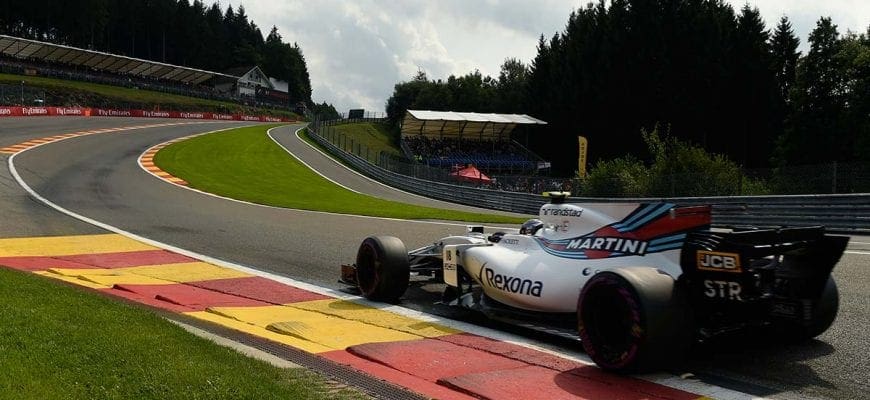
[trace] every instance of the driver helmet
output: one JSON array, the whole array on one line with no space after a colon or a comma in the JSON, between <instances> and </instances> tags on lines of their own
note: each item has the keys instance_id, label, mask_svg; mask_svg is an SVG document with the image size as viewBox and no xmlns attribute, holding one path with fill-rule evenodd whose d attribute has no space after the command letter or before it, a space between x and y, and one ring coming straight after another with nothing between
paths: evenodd
<instances>
[{"instance_id":1,"label":"driver helmet","mask_svg":"<svg viewBox=\"0 0 870 400\"><path fill-rule=\"evenodd\" d=\"M533 235L545 225L541 220L537 219L530 219L523 223L519 231L520 234L529 235Z\"/></svg>"}]
</instances>

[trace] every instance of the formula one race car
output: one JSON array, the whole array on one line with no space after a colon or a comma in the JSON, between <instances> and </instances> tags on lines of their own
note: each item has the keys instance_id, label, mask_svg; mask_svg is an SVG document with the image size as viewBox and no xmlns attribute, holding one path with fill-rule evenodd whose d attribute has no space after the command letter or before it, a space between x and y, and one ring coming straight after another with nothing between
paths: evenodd
<instances>
[{"instance_id":1,"label":"formula one race car","mask_svg":"<svg viewBox=\"0 0 870 400\"><path fill-rule=\"evenodd\" d=\"M482 227L470 227L465 235L444 237L425 247L408 252L400 239L389 236L366 237L358 251L355 264L342 266L342 282L356 286L367 299L396 303L408 288L410 274L430 276L447 284L443 299L446 304L484 311L489 317L502 317L514 321L573 321L586 352L602 368L614 371L637 371L663 367L680 357L695 341L751 326L773 327L793 340L811 339L828 329L835 319L839 304L837 287L830 273L848 244L848 237L827 235L822 227L736 230L710 230L711 206L680 207L667 203L633 204L627 203L565 204L568 193L550 192L550 202L541 206L539 218L526 222L517 233L484 234Z\"/></svg>"}]
</instances>

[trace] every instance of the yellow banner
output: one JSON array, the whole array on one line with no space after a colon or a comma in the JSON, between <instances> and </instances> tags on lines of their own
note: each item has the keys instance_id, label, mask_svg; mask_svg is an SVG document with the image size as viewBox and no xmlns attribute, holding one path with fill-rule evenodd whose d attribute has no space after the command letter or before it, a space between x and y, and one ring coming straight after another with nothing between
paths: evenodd
<instances>
[{"instance_id":1,"label":"yellow banner","mask_svg":"<svg viewBox=\"0 0 870 400\"><path fill-rule=\"evenodd\" d=\"M579 147L578 168L578 174L581 178L586 176L586 168L587 154L588 142L586 138L582 136L578 136Z\"/></svg>"}]
</instances>

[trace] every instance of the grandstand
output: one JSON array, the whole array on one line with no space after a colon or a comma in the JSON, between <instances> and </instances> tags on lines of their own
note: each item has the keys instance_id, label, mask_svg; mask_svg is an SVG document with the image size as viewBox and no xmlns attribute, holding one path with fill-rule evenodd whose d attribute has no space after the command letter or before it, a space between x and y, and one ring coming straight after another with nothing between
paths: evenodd
<instances>
[{"instance_id":1,"label":"grandstand","mask_svg":"<svg viewBox=\"0 0 870 400\"><path fill-rule=\"evenodd\" d=\"M246 78L248 73L237 75L208 71L73 47L0 34L0 72L28 75L35 75L158 91L194 97L228 101L253 106L275 107L289 109L289 98L278 97L273 84L266 78L262 88L254 84L252 80ZM230 82L233 87L228 90L217 90L214 85L220 82ZM244 71L259 70L255 67L249 67Z\"/></svg>"},{"instance_id":2,"label":"grandstand","mask_svg":"<svg viewBox=\"0 0 870 400\"><path fill-rule=\"evenodd\" d=\"M402 122L401 131L401 148L408 158L433 167L453 169L457 166L473 165L486 173L507 174L534 174L540 169L547 168L550 164L512 139L511 135L517 126L534 125L547 125L545 122L526 115L510 114L491 114L408 110Z\"/></svg>"}]
</instances>

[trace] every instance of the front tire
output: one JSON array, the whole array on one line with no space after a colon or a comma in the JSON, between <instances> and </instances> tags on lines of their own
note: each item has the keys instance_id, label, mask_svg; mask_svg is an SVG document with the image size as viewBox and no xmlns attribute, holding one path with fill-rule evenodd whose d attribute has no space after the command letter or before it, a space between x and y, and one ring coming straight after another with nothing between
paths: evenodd
<instances>
[{"instance_id":1,"label":"front tire","mask_svg":"<svg viewBox=\"0 0 870 400\"><path fill-rule=\"evenodd\" d=\"M363 296L371 300L392 303L396 303L406 290L409 284L410 264L407 251L402 241L396 237L388 236L373 236L365 239L359 247L356 260L356 270L358 286Z\"/></svg>"},{"instance_id":2,"label":"front tire","mask_svg":"<svg viewBox=\"0 0 870 400\"><path fill-rule=\"evenodd\" d=\"M637 372L666 367L682 359L692 342L694 333L684 296L673 278L653 268L626 268L615 271L601 272L592 277L583 288L578 300L578 330L585 350L596 364L603 369L618 372Z\"/></svg>"}]
</instances>

